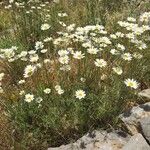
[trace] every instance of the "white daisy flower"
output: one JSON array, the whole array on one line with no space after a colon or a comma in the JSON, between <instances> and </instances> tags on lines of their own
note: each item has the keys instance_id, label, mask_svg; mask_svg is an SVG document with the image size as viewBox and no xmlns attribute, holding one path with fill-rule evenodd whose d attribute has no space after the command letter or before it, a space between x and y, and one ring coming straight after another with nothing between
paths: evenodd
<instances>
[{"instance_id":1,"label":"white daisy flower","mask_svg":"<svg viewBox=\"0 0 150 150\"><path fill-rule=\"evenodd\" d=\"M26 83L25 82L25 80L21 80L17 83L20 84Z\"/></svg>"},{"instance_id":2,"label":"white daisy flower","mask_svg":"<svg viewBox=\"0 0 150 150\"><path fill-rule=\"evenodd\" d=\"M75 93L75 97L79 99L81 99L85 98L86 94L85 95L85 91L81 90L77 90Z\"/></svg>"},{"instance_id":3,"label":"white daisy flower","mask_svg":"<svg viewBox=\"0 0 150 150\"><path fill-rule=\"evenodd\" d=\"M96 61L94 62L96 66L101 68L106 66L107 64L107 62L105 60L101 59L96 59Z\"/></svg>"},{"instance_id":4,"label":"white daisy flower","mask_svg":"<svg viewBox=\"0 0 150 150\"><path fill-rule=\"evenodd\" d=\"M113 67L113 69L112 67L113 71L119 75L121 75L123 72L121 67Z\"/></svg>"},{"instance_id":5,"label":"white daisy flower","mask_svg":"<svg viewBox=\"0 0 150 150\"><path fill-rule=\"evenodd\" d=\"M81 51L77 51L73 53L73 58L77 59L81 59L85 57L84 54L83 55Z\"/></svg>"},{"instance_id":6,"label":"white daisy flower","mask_svg":"<svg viewBox=\"0 0 150 150\"><path fill-rule=\"evenodd\" d=\"M58 53L60 57L68 55L70 53L66 50L59 50Z\"/></svg>"},{"instance_id":7,"label":"white daisy flower","mask_svg":"<svg viewBox=\"0 0 150 150\"><path fill-rule=\"evenodd\" d=\"M45 94L50 94L51 93L51 89L49 88L45 88L47 89L43 90Z\"/></svg>"},{"instance_id":8,"label":"white daisy flower","mask_svg":"<svg viewBox=\"0 0 150 150\"><path fill-rule=\"evenodd\" d=\"M34 62L33 63L38 61L39 60L39 56L36 54L32 55L30 55L30 62Z\"/></svg>"},{"instance_id":9,"label":"white daisy flower","mask_svg":"<svg viewBox=\"0 0 150 150\"><path fill-rule=\"evenodd\" d=\"M89 54L97 54L99 50L97 48L91 47L92 48L88 48L87 51Z\"/></svg>"},{"instance_id":10,"label":"white daisy flower","mask_svg":"<svg viewBox=\"0 0 150 150\"><path fill-rule=\"evenodd\" d=\"M124 53L122 56L123 59L129 61L133 60L132 59L132 55L129 53Z\"/></svg>"},{"instance_id":11,"label":"white daisy flower","mask_svg":"<svg viewBox=\"0 0 150 150\"><path fill-rule=\"evenodd\" d=\"M41 25L41 30L44 30L42 31L47 30L50 28L50 25L46 23Z\"/></svg>"},{"instance_id":12,"label":"white daisy flower","mask_svg":"<svg viewBox=\"0 0 150 150\"><path fill-rule=\"evenodd\" d=\"M44 44L42 42L38 41L35 43L35 48L36 50L43 49L44 48Z\"/></svg>"},{"instance_id":13,"label":"white daisy flower","mask_svg":"<svg viewBox=\"0 0 150 150\"><path fill-rule=\"evenodd\" d=\"M27 78L31 76L32 74L33 76L34 71L35 73L36 67L32 65L28 65L28 67L27 65L24 71L24 77Z\"/></svg>"},{"instance_id":14,"label":"white daisy flower","mask_svg":"<svg viewBox=\"0 0 150 150\"><path fill-rule=\"evenodd\" d=\"M25 101L29 103L30 102L34 100L34 95L32 94L26 94L25 97Z\"/></svg>"},{"instance_id":15,"label":"white daisy flower","mask_svg":"<svg viewBox=\"0 0 150 150\"><path fill-rule=\"evenodd\" d=\"M137 89L139 85L139 84L136 80L132 79L127 79L123 82L127 85L126 86L130 87L134 89Z\"/></svg>"},{"instance_id":16,"label":"white daisy flower","mask_svg":"<svg viewBox=\"0 0 150 150\"><path fill-rule=\"evenodd\" d=\"M66 54L66 56L59 57L59 59L58 59L61 64L68 64L69 62L69 58Z\"/></svg>"},{"instance_id":17,"label":"white daisy flower","mask_svg":"<svg viewBox=\"0 0 150 150\"><path fill-rule=\"evenodd\" d=\"M60 89L57 91L59 95L63 94L64 92L64 90Z\"/></svg>"}]
</instances>

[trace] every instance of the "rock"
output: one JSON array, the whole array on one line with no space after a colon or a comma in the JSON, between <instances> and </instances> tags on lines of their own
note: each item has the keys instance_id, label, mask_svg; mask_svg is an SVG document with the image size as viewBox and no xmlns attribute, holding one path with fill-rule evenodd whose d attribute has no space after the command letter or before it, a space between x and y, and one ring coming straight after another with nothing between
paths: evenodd
<instances>
[{"instance_id":1,"label":"rock","mask_svg":"<svg viewBox=\"0 0 150 150\"><path fill-rule=\"evenodd\" d=\"M150 146L148 145L146 141L140 133L139 133L135 135L129 140L129 141L123 148L122 150L150 150Z\"/></svg>"},{"instance_id":2,"label":"rock","mask_svg":"<svg viewBox=\"0 0 150 150\"><path fill-rule=\"evenodd\" d=\"M76 143L61 146L56 148L50 148L47 150L84 150L82 149L87 150L121 150L122 147L129 141L130 137L129 135L121 131L112 132L108 133L105 131L99 131L95 130L97 131L93 131L92 135L91 133L84 136L75 142Z\"/></svg>"},{"instance_id":3,"label":"rock","mask_svg":"<svg viewBox=\"0 0 150 150\"><path fill-rule=\"evenodd\" d=\"M150 89L146 89L142 91L137 95L148 98L150 99Z\"/></svg>"},{"instance_id":4,"label":"rock","mask_svg":"<svg viewBox=\"0 0 150 150\"><path fill-rule=\"evenodd\" d=\"M141 118L140 123L142 131L142 132L144 136L150 144L150 117L147 117L142 119Z\"/></svg>"},{"instance_id":5,"label":"rock","mask_svg":"<svg viewBox=\"0 0 150 150\"><path fill-rule=\"evenodd\" d=\"M139 122L142 118L149 117L150 117L150 102L146 103L146 104L134 107L130 110L128 111L130 112L126 112L120 115L121 120L122 120L128 129L131 133L133 135L139 132Z\"/></svg>"}]
</instances>

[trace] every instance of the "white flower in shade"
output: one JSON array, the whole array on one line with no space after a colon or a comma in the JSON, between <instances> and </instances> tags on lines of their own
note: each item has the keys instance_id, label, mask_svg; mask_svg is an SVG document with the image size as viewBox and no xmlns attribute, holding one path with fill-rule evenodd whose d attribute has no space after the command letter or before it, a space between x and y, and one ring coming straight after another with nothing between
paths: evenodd
<instances>
[{"instance_id":1,"label":"white flower in shade","mask_svg":"<svg viewBox=\"0 0 150 150\"><path fill-rule=\"evenodd\" d=\"M31 56L32 55L36 54L36 51L35 50L31 50L28 52Z\"/></svg>"},{"instance_id":2,"label":"white flower in shade","mask_svg":"<svg viewBox=\"0 0 150 150\"><path fill-rule=\"evenodd\" d=\"M59 50L58 53L60 57L64 56L69 54L70 53L66 50Z\"/></svg>"},{"instance_id":3,"label":"white flower in shade","mask_svg":"<svg viewBox=\"0 0 150 150\"><path fill-rule=\"evenodd\" d=\"M64 66L60 67L60 70L67 71L71 70L71 66L69 65L62 65Z\"/></svg>"},{"instance_id":4,"label":"white flower in shade","mask_svg":"<svg viewBox=\"0 0 150 150\"><path fill-rule=\"evenodd\" d=\"M15 55L14 49L10 48L9 49L5 49L4 52L5 57L9 59L13 58Z\"/></svg>"},{"instance_id":5,"label":"white flower in shade","mask_svg":"<svg viewBox=\"0 0 150 150\"><path fill-rule=\"evenodd\" d=\"M130 87L134 89L137 89L139 85L139 84L136 80L132 79L127 79L123 82L127 85L126 86Z\"/></svg>"},{"instance_id":6,"label":"white flower in shade","mask_svg":"<svg viewBox=\"0 0 150 150\"><path fill-rule=\"evenodd\" d=\"M57 91L59 95L63 94L64 92L64 90L60 89Z\"/></svg>"},{"instance_id":7,"label":"white flower in shade","mask_svg":"<svg viewBox=\"0 0 150 150\"><path fill-rule=\"evenodd\" d=\"M43 40L45 42L47 42L52 41L52 37L48 37Z\"/></svg>"},{"instance_id":8,"label":"white flower in shade","mask_svg":"<svg viewBox=\"0 0 150 150\"><path fill-rule=\"evenodd\" d=\"M51 93L51 89L50 88L46 88L44 91L45 94L50 94Z\"/></svg>"},{"instance_id":9,"label":"white flower in shade","mask_svg":"<svg viewBox=\"0 0 150 150\"><path fill-rule=\"evenodd\" d=\"M43 49L42 48L41 53L46 53L47 51L47 49Z\"/></svg>"},{"instance_id":10,"label":"white flower in shade","mask_svg":"<svg viewBox=\"0 0 150 150\"><path fill-rule=\"evenodd\" d=\"M36 97L36 102L39 103L41 103L43 101L42 97L38 97L37 99Z\"/></svg>"},{"instance_id":11,"label":"white flower in shade","mask_svg":"<svg viewBox=\"0 0 150 150\"><path fill-rule=\"evenodd\" d=\"M141 59L143 56L143 55L139 53L135 53L134 52L133 57L137 59Z\"/></svg>"},{"instance_id":12,"label":"white flower in shade","mask_svg":"<svg viewBox=\"0 0 150 150\"><path fill-rule=\"evenodd\" d=\"M87 80L85 78L81 77L80 80L81 82L85 82Z\"/></svg>"},{"instance_id":13,"label":"white flower in shade","mask_svg":"<svg viewBox=\"0 0 150 150\"><path fill-rule=\"evenodd\" d=\"M112 55L116 55L120 53L115 49L111 49L110 52Z\"/></svg>"},{"instance_id":14,"label":"white flower in shade","mask_svg":"<svg viewBox=\"0 0 150 150\"><path fill-rule=\"evenodd\" d=\"M96 61L94 62L97 67L101 67L101 68L106 66L107 64L107 62L105 60L101 59L96 59Z\"/></svg>"},{"instance_id":15,"label":"white flower in shade","mask_svg":"<svg viewBox=\"0 0 150 150\"><path fill-rule=\"evenodd\" d=\"M17 83L20 84L26 83L25 82L25 80L21 80Z\"/></svg>"},{"instance_id":16,"label":"white flower in shade","mask_svg":"<svg viewBox=\"0 0 150 150\"><path fill-rule=\"evenodd\" d=\"M5 91L1 88L3 87L0 87L0 94L4 92Z\"/></svg>"},{"instance_id":17,"label":"white flower in shade","mask_svg":"<svg viewBox=\"0 0 150 150\"><path fill-rule=\"evenodd\" d=\"M85 95L85 91L81 90L77 90L75 93L75 97L79 99L81 99L85 98L86 94Z\"/></svg>"},{"instance_id":18,"label":"white flower in shade","mask_svg":"<svg viewBox=\"0 0 150 150\"><path fill-rule=\"evenodd\" d=\"M64 92L64 91L61 87L60 85L56 85L55 88L55 89L59 95L63 94Z\"/></svg>"},{"instance_id":19,"label":"white flower in shade","mask_svg":"<svg viewBox=\"0 0 150 150\"><path fill-rule=\"evenodd\" d=\"M15 1L13 0L9 0L9 3L13 3Z\"/></svg>"},{"instance_id":20,"label":"white flower in shade","mask_svg":"<svg viewBox=\"0 0 150 150\"><path fill-rule=\"evenodd\" d=\"M110 37L113 39L117 39L117 36L114 34L110 34Z\"/></svg>"},{"instance_id":21,"label":"white flower in shade","mask_svg":"<svg viewBox=\"0 0 150 150\"><path fill-rule=\"evenodd\" d=\"M47 64L45 63L50 63L50 59L44 59L44 63Z\"/></svg>"},{"instance_id":22,"label":"white flower in shade","mask_svg":"<svg viewBox=\"0 0 150 150\"><path fill-rule=\"evenodd\" d=\"M102 74L101 76L101 80L103 80L107 79L107 75L106 74Z\"/></svg>"},{"instance_id":23,"label":"white flower in shade","mask_svg":"<svg viewBox=\"0 0 150 150\"><path fill-rule=\"evenodd\" d=\"M113 69L112 67L113 71L119 75L121 75L123 72L121 67L113 67Z\"/></svg>"},{"instance_id":24,"label":"white flower in shade","mask_svg":"<svg viewBox=\"0 0 150 150\"><path fill-rule=\"evenodd\" d=\"M129 61L133 60L132 59L132 57L130 53L124 53L122 56L123 59Z\"/></svg>"},{"instance_id":25,"label":"white flower in shade","mask_svg":"<svg viewBox=\"0 0 150 150\"><path fill-rule=\"evenodd\" d=\"M37 63L35 66L38 68L42 68L42 64L41 63Z\"/></svg>"},{"instance_id":26,"label":"white flower in shade","mask_svg":"<svg viewBox=\"0 0 150 150\"><path fill-rule=\"evenodd\" d=\"M59 57L59 59L58 59L61 64L68 64L69 62L69 58L66 54L66 56Z\"/></svg>"},{"instance_id":27,"label":"white flower in shade","mask_svg":"<svg viewBox=\"0 0 150 150\"><path fill-rule=\"evenodd\" d=\"M62 88L61 87L60 85L56 85L55 88L56 91Z\"/></svg>"},{"instance_id":28,"label":"white flower in shade","mask_svg":"<svg viewBox=\"0 0 150 150\"><path fill-rule=\"evenodd\" d=\"M59 18L60 17L64 17L68 16L67 13L58 13Z\"/></svg>"},{"instance_id":29,"label":"white flower in shade","mask_svg":"<svg viewBox=\"0 0 150 150\"><path fill-rule=\"evenodd\" d=\"M35 49L38 50L39 49L43 49L44 48L44 44L42 42L38 41L35 43Z\"/></svg>"},{"instance_id":30,"label":"white flower in shade","mask_svg":"<svg viewBox=\"0 0 150 150\"><path fill-rule=\"evenodd\" d=\"M128 16L127 21L132 22L136 22L136 19L132 17L129 17Z\"/></svg>"},{"instance_id":31,"label":"white flower in shade","mask_svg":"<svg viewBox=\"0 0 150 150\"><path fill-rule=\"evenodd\" d=\"M0 73L0 80L1 82L5 74L4 73Z\"/></svg>"},{"instance_id":32,"label":"white flower in shade","mask_svg":"<svg viewBox=\"0 0 150 150\"><path fill-rule=\"evenodd\" d=\"M42 31L47 30L50 28L50 25L46 23L41 25L41 30L44 30Z\"/></svg>"},{"instance_id":33,"label":"white flower in shade","mask_svg":"<svg viewBox=\"0 0 150 150\"><path fill-rule=\"evenodd\" d=\"M27 57L25 56L29 53L26 51L22 51L19 55L19 57Z\"/></svg>"},{"instance_id":34,"label":"white flower in shade","mask_svg":"<svg viewBox=\"0 0 150 150\"><path fill-rule=\"evenodd\" d=\"M35 55L31 55L30 58L30 62L37 62L39 59L39 57L36 53Z\"/></svg>"},{"instance_id":35,"label":"white flower in shade","mask_svg":"<svg viewBox=\"0 0 150 150\"><path fill-rule=\"evenodd\" d=\"M89 54L97 54L99 50L97 48L91 47L92 48L88 48L87 51Z\"/></svg>"},{"instance_id":36,"label":"white flower in shade","mask_svg":"<svg viewBox=\"0 0 150 150\"><path fill-rule=\"evenodd\" d=\"M21 96L25 94L25 92L26 91L22 90L19 92L19 96L20 94Z\"/></svg>"},{"instance_id":37,"label":"white flower in shade","mask_svg":"<svg viewBox=\"0 0 150 150\"><path fill-rule=\"evenodd\" d=\"M84 54L83 55L81 51L77 51L73 53L73 58L77 59L81 59L85 57Z\"/></svg>"},{"instance_id":38,"label":"white flower in shade","mask_svg":"<svg viewBox=\"0 0 150 150\"><path fill-rule=\"evenodd\" d=\"M31 76L32 76L36 69L36 67L32 65L28 65L28 67L27 65L24 71L24 77L27 78Z\"/></svg>"},{"instance_id":39,"label":"white flower in shade","mask_svg":"<svg viewBox=\"0 0 150 150\"><path fill-rule=\"evenodd\" d=\"M34 100L34 95L32 94L26 94L25 97L25 101L29 103L30 102Z\"/></svg>"},{"instance_id":40,"label":"white flower in shade","mask_svg":"<svg viewBox=\"0 0 150 150\"><path fill-rule=\"evenodd\" d=\"M124 45L120 44L117 44L117 48L118 48L123 51L125 50L125 49Z\"/></svg>"},{"instance_id":41,"label":"white flower in shade","mask_svg":"<svg viewBox=\"0 0 150 150\"><path fill-rule=\"evenodd\" d=\"M53 2L58 4L60 1L61 0L53 0Z\"/></svg>"}]
</instances>

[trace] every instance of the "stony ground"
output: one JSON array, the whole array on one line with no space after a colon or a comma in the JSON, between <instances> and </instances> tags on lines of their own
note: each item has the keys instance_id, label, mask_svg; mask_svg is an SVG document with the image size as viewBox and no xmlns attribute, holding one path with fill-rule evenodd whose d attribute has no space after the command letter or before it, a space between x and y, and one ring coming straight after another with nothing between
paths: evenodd
<instances>
[{"instance_id":1,"label":"stony ground","mask_svg":"<svg viewBox=\"0 0 150 150\"><path fill-rule=\"evenodd\" d=\"M71 143L67 145L63 145L59 147L53 148L49 148L48 150L98 150L150 150L150 102L145 103L145 104L134 107L123 114L120 115L120 118L124 124L128 131L127 133L120 130L114 131L109 133L105 131L100 130L100 131L97 130L87 134L78 140L74 143ZM146 97L150 100L150 88L139 93L140 96Z\"/></svg>"}]
</instances>

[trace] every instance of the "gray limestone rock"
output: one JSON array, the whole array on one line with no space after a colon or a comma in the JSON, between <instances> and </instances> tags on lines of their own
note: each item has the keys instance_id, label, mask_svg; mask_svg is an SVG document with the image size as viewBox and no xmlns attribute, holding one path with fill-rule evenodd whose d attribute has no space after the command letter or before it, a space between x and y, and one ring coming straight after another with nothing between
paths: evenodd
<instances>
[{"instance_id":1,"label":"gray limestone rock","mask_svg":"<svg viewBox=\"0 0 150 150\"><path fill-rule=\"evenodd\" d=\"M123 148L122 150L150 150L150 147L144 138L140 133L136 134L135 134Z\"/></svg>"},{"instance_id":2,"label":"gray limestone rock","mask_svg":"<svg viewBox=\"0 0 150 150\"><path fill-rule=\"evenodd\" d=\"M149 98L150 100L150 89L146 89L140 92L139 93L138 95L144 97Z\"/></svg>"},{"instance_id":3,"label":"gray limestone rock","mask_svg":"<svg viewBox=\"0 0 150 150\"><path fill-rule=\"evenodd\" d=\"M134 107L130 110L127 112L120 115L121 120L122 120L128 129L133 135L139 132L139 122L142 118L149 117L150 117L150 102L146 103L143 105L138 106Z\"/></svg>"},{"instance_id":4,"label":"gray limestone rock","mask_svg":"<svg viewBox=\"0 0 150 150\"><path fill-rule=\"evenodd\" d=\"M91 133L84 136L78 140L74 143L66 145L63 145L59 147L53 148L49 148L48 150L80 150L112 150L121 150L124 145L129 141L130 137L129 135L121 131L112 132L108 133L105 131L99 131L95 130L97 131L93 131L92 135Z\"/></svg>"},{"instance_id":5,"label":"gray limestone rock","mask_svg":"<svg viewBox=\"0 0 150 150\"><path fill-rule=\"evenodd\" d=\"M144 136L150 144L150 117L147 117L142 119L141 118L140 123L142 131L142 132Z\"/></svg>"}]
</instances>

